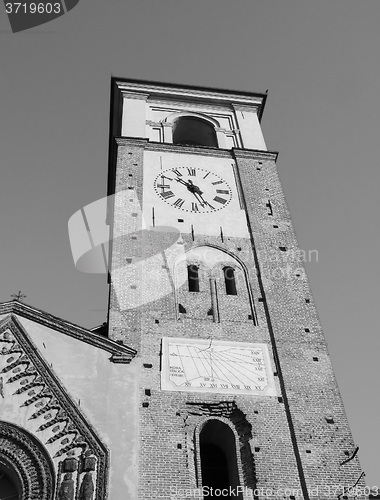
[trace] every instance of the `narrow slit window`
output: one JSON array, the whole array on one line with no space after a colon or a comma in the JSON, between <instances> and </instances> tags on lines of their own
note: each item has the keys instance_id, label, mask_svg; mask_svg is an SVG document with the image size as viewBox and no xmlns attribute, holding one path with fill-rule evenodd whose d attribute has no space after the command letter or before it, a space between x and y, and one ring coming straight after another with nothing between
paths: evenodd
<instances>
[{"instance_id":1,"label":"narrow slit window","mask_svg":"<svg viewBox=\"0 0 380 500\"><path fill-rule=\"evenodd\" d=\"M199 292L199 270L198 266L192 264L188 266L188 280L189 292Z\"/></svg>"},{"instance_id":2,"label":"narrow slit window","mask_svg":"<svg viewBox=\"0 0 380 500\"><path fill-rule=\"evenodd\" d=\"M228 295L237 295L236 283L235 276L235 270L231 267L224 267L223 272L224 270L224 274L226 293Z\"/></svg>"}]
</instances>

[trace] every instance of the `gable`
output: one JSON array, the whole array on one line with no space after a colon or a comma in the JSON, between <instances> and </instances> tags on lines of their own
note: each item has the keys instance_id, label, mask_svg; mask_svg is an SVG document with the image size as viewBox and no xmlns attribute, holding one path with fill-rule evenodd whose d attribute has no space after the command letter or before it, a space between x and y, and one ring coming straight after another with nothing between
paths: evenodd
<instances>
[{"instance_id":1,"label":"gable","mask_svg":"<svg viewBox=\"0 0 380 500\"><path fill-rule=\"evenodd\" d=\"M79 488L83 481L93 483L95 490L95 500L104 499L107 483L109 457L107 449L81 410L77 402L69 395L52 368L41 355L27 332L15 316L8 316L0 322L0 412L3 422L16 424L42 444L44 453L49 456L57 473L58 491L65 481L73 484L74 489ZM15 443L10 442L9 446L13 447Z\"/></svg>"}]
</instances>

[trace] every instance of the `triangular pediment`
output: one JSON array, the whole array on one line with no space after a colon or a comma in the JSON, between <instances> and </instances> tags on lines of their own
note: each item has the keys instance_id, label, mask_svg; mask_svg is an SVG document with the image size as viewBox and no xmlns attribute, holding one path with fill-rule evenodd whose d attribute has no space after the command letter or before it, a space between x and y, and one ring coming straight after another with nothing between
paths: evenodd
<instances>
[{"instance_id":1,"label":"triangular pediment","mask_svg":"<svg viewBox=\"0 0 380 500\"><path fill-rule=\"evenodd\" d=\"M73 338L81 342L89 344L110 353L110 361L117 363L122 363L129 364L136 354L136 350L121 343L109 339L103 334L97 332L102 330L98 328L90 330L74 324L70 322L19 301L14 300L9 302L0 303L0 315L6 315L13 314L34 322Z\"/></svg>"}]
</instances>

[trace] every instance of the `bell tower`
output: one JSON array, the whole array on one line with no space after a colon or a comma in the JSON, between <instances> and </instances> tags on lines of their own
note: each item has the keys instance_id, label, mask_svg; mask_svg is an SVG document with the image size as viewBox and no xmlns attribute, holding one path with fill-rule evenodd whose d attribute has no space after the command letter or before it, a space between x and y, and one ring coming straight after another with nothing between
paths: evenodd
<instances>
[{"instance_id":1,"label":"bell tower","mask_svg":"<svg viewBox=\"0 0 380 500\"><path fill-rule=\"evenodd\" d=\"M361 470L309 286L276 168L277 153L267 150L260 123L267 95L263 94L190 87L113 78L111 96L109 194L108 221L111 227L109 337L135 349L138 354L127 368L126 377L133 377L133 391L119 396L130 400L131 411L124 423L134 430L125 472L131 490L139 500L167 498L197 498L282 499L338 498L355 485L361 485Z\"/></svg>"}]
</instances>

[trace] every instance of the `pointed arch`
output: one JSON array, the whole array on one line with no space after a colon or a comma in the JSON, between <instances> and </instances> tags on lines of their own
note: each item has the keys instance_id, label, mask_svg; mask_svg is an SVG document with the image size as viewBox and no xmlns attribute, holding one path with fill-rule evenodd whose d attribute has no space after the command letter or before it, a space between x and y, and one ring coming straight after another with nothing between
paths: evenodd
<instances>
[{"instance_id":1,"label":"pointed arch","mask_svg":"<svg viewBox=\"0 0 380 500\"><path fill-rule=\"evenodd\" d=\"M212 244L195 245L175 260L173 272L176 284L175 289L175 300L178 308L179 303L185 308L189 316L200 319L212 319L217 322L227 319L234 321L252 320L257 326L257 318L253 296L250 283L248 270L244 262L231 252ZM193 295L189 297L190 284L182 285L189 280L187 269L191 266L198 268L199 287L200 293L197 298ZM228 281L226 274L226 269L228 273Z\"/></svg>"}]
</instances>

